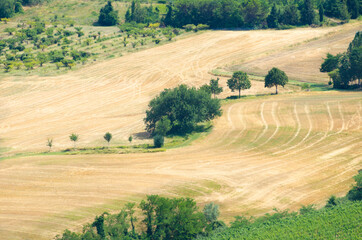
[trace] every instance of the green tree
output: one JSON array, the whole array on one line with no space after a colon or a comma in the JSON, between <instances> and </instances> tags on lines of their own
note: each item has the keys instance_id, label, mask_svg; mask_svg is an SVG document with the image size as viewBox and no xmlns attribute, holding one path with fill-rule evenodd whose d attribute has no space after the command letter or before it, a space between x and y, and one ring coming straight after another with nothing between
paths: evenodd
<instances>
[{"instance_id":1,"label":"green tree","mask_svg":"<svg viewBox=\"0 0 362 240\"><path fill-rule=\"evenodd\" d=\"M112 134L108 132L103 136L106 141L107 141L109 147L109 144L112 138Z\"/></svg>"},{"instance_id":2,"label":"green tree","mask_svg":"<svg viewBox=\"0 0 362 240\"><path fill-rule=\"evenodd\" d=\"M132 135L130 135L128 139L129 142L132 143L133 139Z\"/></svg>"},{"instance_id":3,"label":"green tree","mask_svg":"<svg viewBox=\"0 0 362 240\"><path fill-rule=\"evenodd\" d=\"M249 27L256 27L260 25L261 25L261 23L265 21L267 16L269 12L269 9L266 1L254 0L244 0L242 7L243 5L242 11L245 24Z\"/></svg>"},{"instance_id":4,"label":"green tree","mask_svg":"<svg viewBox=\"0 0 362 240\"><path fill-rule=\"evenodd\" d=\"M333 55L329 53L327 53L327 55L324 61L321 65L320 70L322 72L330 72L338 68L341 57L341 54Z\"/></svg>"},{"instance_id":5,"label":"green tree","mask_svg":"<svg viewBox=\"0 0 362 240\"><path fill-rule=\"evenodd\" d=\"M267 23L269 28L277 28L279 24L279 21L278 23L281 14L280 13L279 9L277 8L276 4L274 4L268 17L267 18Z\"/></svg>"},{"instance_id":6,"label":"green tree","mask_svg":"<svg viewBox=\"0 0 362 240\"><path fill-rule=\"evenodd\" d=\"M215 96L214 97L215 99L216 95L221 94L219 93L223 92L223 88L220 86L219 85L219 79L218 77L215 81L215 79L211 79L209 84L211 93Z\"/></svg>"},{"instance_id":7,"label":"green tree","mask_svg":"<svg viewBox=\"0 0 362 240\"><path fill-rule=\"evenodd\" d=\"M99 14L98 24L102 26L113 26L117 24L118 22L118 12L113 9L112 2L110 1L108 1L106 5L100 10L100 16Z\"/></svg>"},{"instance_id":8,"label":"green tree","mask_svg":"<svg viewBox=\"0 0 362 240\"><path fill-rule=\"evenodd\" d=\"M125 208L126 212L128 217L129 215L129 219L131 227L132 235L135 236L136 236L135 225L137 221L137 217L135 216L135 212L134 207L135 209L135 203L127 203L125 206Z\"/></svg>"},{"instance_id":9,"label":"green tree","mask_svg":"<svg viewBox=\"0 0 362 240\"><path fill-rule=\"evenodd\" d=\"M13 16L15 12L15 1L13 0L1 0L0 3L0 19L3 18L9 18Z\"/></svg>"},{"instance_id":10,"label":"green tree","mask_svg":"<svg viewBox=\"0 0 362 240\"><path fill-rule=\"evenodd\" d=\"M321 24L324 20L324 11L323 4L320 4L319 7L319 20Z\"/></svg>"},{"instance_id":11,"label":"green tree","mask_svg":"<svg viewBox=\"0 0 362 240\"><path fill-rule=\"evenodd\" d=\"M357 0L347 0L346 2L348 10L349 13L352 19L357 19L360 14L360 9L362 9L362 2L360 2Z\"/></svg>"},{"instance_id":12,"label":"green tree","mask_svg":"<svg viewBox=\"0 0 362 240\"><path fill-rule=\"evenodd\" d=\"M239 99L241 95L241 90L249 89L251 88L251 84L247 74L246 73L241 71L236 71L238 72L234 72L232 78L227 81L227 84L229 88L233 91L238 90L239 92Z\"/></svg>"},{"instance_id":13,"label":"green tree","mask_svg":"<svg viewBox=\"0 0 362 240\"><path fill-rule=\"evenodd\" d=\"M78 141L79 137L79 135L72 133L69 137L72 142L73 140L74 144L74 148L76 148L76 142Z\"/></svg>"},{"instance_id":14,"label":"green tree","mask_svg":"<svg viewBox=\"0 0 362 240\"><path fill-rule=\"evenodd\" d=\"M282 86L283 87L287 84L288 80L288 79L287 75L283 71L275 67L270 70L265 78L265 87L266 87L270 88L274 86L276 87L276 94L278 94L278 85Z\"/></svg>"},{"instance_id":15,"label":"green tree","mask_svg":"<svg viewBox=\"0 0 362 240\"><path fill-rule=\"evenodd\" d=\"M53 145L53 138L52 140L51 138L47 140L47 145L49 148L49 152L50 152Z\"/></svg>"},{"instance_id":16,"label":"green tree","mask_svg":"<svg viewBox=\"0 0 362 240\"><path fill-rule=\"evenodd\" d=\"M190 88L185 85L181 85L173 89L166 89L149 103L148 109L146 112L146 118L144 119L146 126L146 130L151 133L154 133L156 127L156 123L165 115L171 122L171 131L181 133L185 133L193 130L196 124L201 122L208 121L216 117L221 115L220 102L218 99L212 99L210 94L195 88Z\"/></svg>"},{"instance_id":17,"label":"green tree","mask_svg":"<svg viewBox=\"0 0 362 240\"><path fill-rule=\"evenodd\" d=\"M171 122L168 118L167 116L162 116L160 120L156 122L156 126L154 134L157 135L166 136L167 132L169 132L171 130L172 126L171 127Z\"/></svg>"},{"instance_id":18,"label":"green tree","mask_svg":"<svg viewBox=\"0 0 362 240\"><path fill-rule=\"evenodd\" d=\"M354 179L356 183L353 185L351 190L347 193L347 198L352 201L362 201L362 170L359 170L358 175L355 176Z\"/></svg>"},{"instance_id":19,"label":"green tree","mask_svg":"<svg viewBox=\"0 0 362 240\"><path fill-rule=\"evenodd\" d=\"M301 13L301 18L302 24L309 24L307 25L315 24L316 22L316 17L314 9L313 2L312 0L305 0Z\"/></svg>"},{"instance_id":20,"label":"green tree","mask_svg":"<svg viewBox=\"0 0 362 240\"><path fill-rule=\"evenodd\" d=\"M295 5L287 5L284 9L284 13L282 14L281 21L284 25L297 25L300 23L301 15L299 10L297 6Z\"/></svg>"},{"instance_id":21,"label":"green tree","mask_svg":"<svg viewBox=\"0 0 362 240\"><path fill-rule=\"evenodd\" d=\"M24 11L21 3L20 2L16 2L15 4L14 11L16 13L23 13Z\"/></svg>"},{"instance_id":22,"label":"green tree","mask_svg":"<svg viewBox=\"0 0 362 240\"><path fill-rule=\"evenodd\" d=\"M48 54L44 53L38 53L37 58L38 61L40 65L41 68L45 62L46 63L48 60Z\"/></svg>"}]
</instances>

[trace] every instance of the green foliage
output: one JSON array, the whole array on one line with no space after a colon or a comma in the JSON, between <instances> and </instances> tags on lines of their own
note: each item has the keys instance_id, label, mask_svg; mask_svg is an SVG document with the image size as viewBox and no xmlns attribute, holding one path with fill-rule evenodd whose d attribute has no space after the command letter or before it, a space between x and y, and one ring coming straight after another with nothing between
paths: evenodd
<instances>
[{"instance_id":1,"label":"green foliage","mask_svg":"<svg viewBox=\"0 0 362 240\"><path fill-rule=\"evenodd\" d=\"M278 26L278 22L281 16L280 10L279 10L275 4L274 4L268 17L267 18L267 23L269 28L277 28Z\"/></svg>"},{"instance_id":2,"label":"green foliage","mask_svg":"<svg viewBox=\"0 0 362 240\"><path fill-rule=\"evenodd\" d=\"M347 198L352 201L362 201L362 170L359 170L358 176L357 174L354 178L354 179L356 183L352 186L352 188L347 194Z\"/></svg>"},{"instance_id":3,"label":"green foliage","mask_svg":"<svg viewBox=\"0 0 362 240\"><path fill-rule=\"evenodd\" d=\"M128 140L131 144L133 140L133 137L131 136L129 136Z\"/></svg>"},{"instance_id":4,"label":"green foliage","mask_svg":"<svg viewBox=\"0 0 362 240\"><path fill-rule=\"evenodd\" d=\"M194 200L187 198L170 199L157 196L157 195L147 196L147 200L141 202L140 207L144 216L143 222L146 228L146 238L151 239L166 239L185 240L192 239L201 233L202 233L205 225L205 221L204 216L198 209Z\"/></svg>"},{"instance_id":5,"label":"green foliage","mask_svg":"<svg viewBox=\"0 0 362 240\"><path fill-rule=\"evenodd\" d=\"M218 99L212 99L210 94L204 91L194 88L190 88L185 85L181 85L173 89L166 89L158 96L153 99L149 104L149 108L146 112L146 118L144 119L146 126L146 130L151 133L155 132L156 123L165 116L171 121L171 131L177 133L185 133L190 132L193 130L197 123L208 121L216 117L221 115L220 102Z\"/></svg>"},{"instance_id":6,"label":"green foliage","mask_svg":"<svg viewBox=\"0 0 362 240\"><path fill-rule=\"evenodd\" d=\"M281 23L285 25L297 25L300 23L301 17L300 11L296 5L288 5L284 8L284 12L281 17Z\"/></svg>"},{"instance_id":7,"label":"green foliage","mask_svg":"<svg viewBox=\"0 0 362 240\"><path fill-rule=\"evenodd\" d=\"M108 1L106 5L100 10L100 16L99 14L98 24L102 26L112 26L118 24L118 12L114 10L112 5L111 1Z\"/></svg>"},{"instance_id":8,"label":"green foliage","mask_svg":"<svg viewBox=\"0 0 362 240\"><path fill-rule=\"evenodd\" d=\"M310 25L312 24L316 24L316 15L314 10L313 1L314 0L305 0L304 4L302 8L301 15L301 20L302 24L306 24Z\"/></svg>"},{"instance_id":9,"label":"green foliage","mask_svg":"<svg viewBox=\"0 0 362 240\"><path fill-rule=\"evenodd\" d=\"M324 20L324 11L323 4L320 4L319 7L319 20L321 24Z\"/></svg>"},{"instance_id":10,"label":"green foliage","mask_svg":"<svg viewBox=\"0 0 362 240\"><path fill-rule=\"evenodd\" d=\"M172 126L171 127L171 122L168 118L167 116L162 116L162 118L158 121L156 122L156 126L154 134L157 135L166 136L167 133L171 130Z\"/></svg>"},{"instance_id":11,"label":"green foliage","mask_svg":"<svg viewBox=\"0 0 362 240\"><path fill-rule=\"evenodd\" d=\"M283 87L287 84L288 80L288 79L287 75L283 71L275 67L270 70L265 78L265 87L271 88L271 87L275 86L276 88L276 94L278 94L278 87L279 85Z\"/></svg>"},{"instance_id":12,"label":"green foliage","mask_svg":"<svg viewBox=\"0 0 362 240\"><path fill-rule=\"evenodd\" d=\"M156 148L160 148L164 146L164 136L162 135L156 134L158 135L156 135L153 137L154 145Z\"/></svg>"},{"instance_id":13,"label":"green foliage","mask_svg":"<svg viewBox=\"0 0 362 240\"><path fill-rule=\"evenodd\" d=\"M327 57L322 64L320 70L322 72L328 72L328 74L333 81L333 88L348 88L353 81L358 80L356 87L361 87L362 70L362 32L357 32L353 40L348 47L347 52L334 56L330 54L327 54Z\"/></svg>"},{"instance_id":14,"label":"green foliage","mask_svg":"<svg viewBox=\"0 0 362 240\"><path fill-rule=\"evenodd\" d=\"M346 2L346 0L327 0L324 4L325 15L329 17L332 17L344 20L348 20L350 18L350 14L349 14Z\"/></svg>"},{"instance_id":15,"label":"green foliage","mask_svg":"<svg viewBox=\"0 0 362 240\"><path fill-rule=\"evenodd\" d=\"M49 152L50 152L53 145L53 138L52 140L51 138L47 140L47 145L49 148Z\"/></svg>"},{"instance_id":16,"label":"green foliage","mask_svg":"<svg viewBox=\"0 0 362 240\"><path fill-rule=\"evenodd\" d=\"M299 215L293 214L287 214L278 212L266 217L257 218L252 222L243 217L239 217L231 224L231 228L226 228L215 231L207 237L200 237L199 240L226 240L249 239L266 239L270 240L289 239L359 239L362 234L360 224L362 220L362 202L357 201L355 202L348 202L336 206L332 208L324 208L320 210L312 210Z\"/></svg>"},{"instance_id":17,"label":"green foliage","mask_svg":"<svg viewBox=\"0 0 362 240\"><path fill-rule=\"evenodd\" d=\"M322 64L320 70L322 72L330 72L338 68L341 56L341 54L338 54L335 56L329 53L327 53L327 55Z\"/></svg>"},{"instance_id":18,"label":"green foliage","mask_svg":"<svg viewBox=\"0 0 362 240\"><path fill-rule=\"evenodd\" d=\"M112 138L112 134L108 132L102 137L107 141L108 145L109 144Z\"/></svg>"},{"instance_id":19,"label":"green foliage","mask_svg":"<svg viewBox=\"0 0 362 240\"><path fill-rule=\"evenodd\" d=\"M0 19L3 18L9 18L13 16L15 12L15 0L1 0L0 3Z\"/></svg>"},{"instance_id":20,"label":"green foliage","mask_svg":"<svg viewBox=\"0 0 362 240\"><path fill-rule=\"evenodd\" d=\"M143 7L141 6L139 1L137 0L136 1L132 1L131 5L127 11L125 17L126 22L132 22L149 24L150 23L154 23L159 21L159 15L158 8L154 9L152 5Z\"/></svg>"},{"instance_id":21,"label":"green foliage","mask_svg":"<svg viewBox=\"0 0 362 240\"><path fill-rule=\"evenodd\" d=\"M239 99L241 95L241 90L250 89L251 85L250 81L247 74L246 73L241 71L236 71L238 72L234 72L232 78L227 81L227 84L229 88L233 91L238 90L239 92Z\"/></svg>"},{"instance_id":22,"label":"green foliage","mask_svg":"<svg viewBox=\"0 0 362 240\"><path fill-rule=\"evenodd\" d=\"M209 85L206 84L200 87L200 90L205 90L203 91L209 92L209 93L214 95L214 98L219 94L222 92L223 92L223 88L219 86L219 78L215 79L211 79Z\"/></svg>"},{"instance_id":23,"label":"green foliage","mask_svg":"<svg viewBox=\"0 0 362 240\"><path fill-rule=\"evenodd\" d=\"M76 142L78 141L79 137L80 136L74 133L72 133L69 137L72 142L73 140L74 144L74 149L76 146Z\"/></svg>"}]
</instances>

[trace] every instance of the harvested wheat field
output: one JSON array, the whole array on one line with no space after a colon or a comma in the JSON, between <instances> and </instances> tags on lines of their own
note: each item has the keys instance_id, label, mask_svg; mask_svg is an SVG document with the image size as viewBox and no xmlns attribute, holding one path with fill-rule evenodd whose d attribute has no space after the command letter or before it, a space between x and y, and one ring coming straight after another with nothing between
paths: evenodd
<instances>
[{"instance_id":1,"label":"harvested wheat field","mask_svg":"<svg viewBox=\"0 0 362 240\"><path fill-rule=\"evenodd\" d=\"M332 194L342 195L348 190L352 182L351 178L361 166L362 110L362 96L360 92L318 92L287 94L291 89L287 87L282 95L248 98L227 102L223 107L223 115L214 121L214 129L208 136L197 140L190 146L161 153L117 155L36 156L8 159L0 161L0 234L2 239L49 239L66 228L81 230L79 226L103 211L118 211L124 202L141 200L146 194L155 193L170 196L187 196L195 198L200 204L213 201L221 205L222 218L229 220L236 214L259 214L271 211L272 207L296 209L303 204L321 204ZM349 34L350 38L337 42L341 49L345 49L360 25L352 24L341 27L314 29L299 29L284 31L219 31L209 32L162 46L101 63L58 77L31 77L24 79L8 78L0 82L1 145L7 153L45 150L46 137L52 137L56 148L60 149L71 146L68 135L73 132L80 134L80 146L100 145L105 131L111 131L119 142L125 142L128 135L143 132L144 112L150 99L165 88L183 83L198 86L210 80L209 72L219 66L231 65L242 60L246 62L269 57L294 45L298 48L314 41L325 40L325 48L337 44L328 40L331 35ZM246 94L273 93L275 89L264 89L262 82L253 82L254 86ZM323 49L311 57L312 61L320 61L327 50ZM308 67L299 74L308 79ZM231 94L225 90L223 97Z\"/></svg>"}]
</instances>

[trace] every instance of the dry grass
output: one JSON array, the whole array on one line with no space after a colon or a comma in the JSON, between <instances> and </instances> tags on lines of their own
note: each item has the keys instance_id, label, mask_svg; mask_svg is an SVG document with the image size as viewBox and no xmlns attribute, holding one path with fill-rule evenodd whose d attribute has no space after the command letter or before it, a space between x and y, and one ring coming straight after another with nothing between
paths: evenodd
<instances>
[{"instance_id":1,"label":"dry grass","mask_svg":"<svg viewBox=\"0 0 362 240\"><path fill-rule=\"evenodd\" d=\"M361 124L362 98L359 92L327 92L315 93L284 94L279 96L268 96L227 102L223 107L224 115L216 120L213 132L187 147L168 150L162 153L118 155L37 156L3 160L0 164L0 233L3 239L49 239L66 228L79 229L80 225L105 210L114 211L119 209L125 201L137 201L152 192L172 196L191 196L201 203L214 201L221 205L224 219L229 220L235 214L256 214L269 211L274 207L294 209L309 203L321 204L330 194L344 194L352 182L351 178L361 166ZM135 143L143 142L142 137L144 112L150 99L167 87L173 87L181 83L199 86L210 80L210 70L242 59L246 62L270 56L270 51L282 51L292 44L304 43L315 38L328 40L326 34L348 28L344 27L317 29L299 29L284 31L266 31L234 32L221 31L211 32L87 67L63 76L43 78L33 77L18 79L11 77L0 81L0 117L1 151L14 152L45 150L47 137L54 138L55 148L72 147L67 135L73 132L80 134L79 147L100 145L105 132L112 131L117 144L127 141L128 135L138 133ZM261 82L255 82L255 86L245 94L270 93L275 89L264 89ZM340 43L345 49L348 43L346 39ZM223 98L231 93L225 90Z\"/></svg>"}]
</instances>

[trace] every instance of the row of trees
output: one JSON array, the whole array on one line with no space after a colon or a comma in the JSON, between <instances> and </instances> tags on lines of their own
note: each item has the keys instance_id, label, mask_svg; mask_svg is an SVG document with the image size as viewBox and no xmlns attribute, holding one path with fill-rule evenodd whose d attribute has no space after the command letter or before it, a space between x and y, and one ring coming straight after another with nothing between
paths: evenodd
<instances>
[{"instance_id":1,"label":"row of trees","mask_svg":"<svg viewBox=\"0 0 362 240\"><path fill-rule=\"evenodd\" d=\"M289 2L280 1L246 0L241 1L237 0L202 0L198 1L188 0L179 0L168 6L168 12L164 19L164 24L176 27L181 27L190 24L206 24L214 28L239 28L243 27L254 28L275 28L284 25L305 25L316 24L323 21L324 14L341 19L348 19L350 15L356 18L361 14L358 0L327 0L325 4L321 3L317 7L313 0L295 1L287 1ZM342 11L341 8L346 9L347 16L337 13ZM317 15L318 8L320 16Z\"/></svg>"},{"instance_id":2,"label":"row of trees","mask_svg":"<svg viewBox=\"0 0 362 240\"><path fill-rule=\"evenodd\" d=\"M74 144L73 146L74 150L76 147L76 143L79 139L79 135L74 133L72 133L69 137L69 138L73 143ZM113 135L109 132L108 132L103 136L104 140L108 143L108 147L109 146L111 139L112 141ZM49 147L49 152L50 152L53 146L53 139L51 138L50 137L47 141L47 147ZM133 140L132 134L128 139L129 142L131 143Z\"/></svg>"},{"instance_id":3,"label":"row of trees","mask_svg":"<svg viewBox=\"0 0 362 240\"><path fill-rule=\"evenodd\" d=\"M314 222L324 221L331 211L342 206L348 206L355 207L353 217L357 217L362 208L352 205L362 200L362 170L358 175L354 177L356 182L345 198L337 198L333 196L329 198L325 207L320 210L315 209L314 205L304 206L298 212L278 211L272 214L268 214L255 218L247 218L243 216L236 216L234 221L230 223L230 227L226 227L225 223L218 219L220 214L219 206L213 203L206 204L201 212L193 199L187 198L176 198L172 199L153 195L149 196L139 204L137 209L135 203L127 203L123 209L117 214L110 214L105 212L99 216L96 216L93 222L84 226L82 233L77 233L65 230L62 236L56 236L55 240L90 240L117 239L172 240L207 239L238 239L244 237L239 231L242 231L249 236L245 239L271 239L279 239L277 233L275 236L275 229L271 229L270 226L277 226L284 236L289 236L286 238L294 238L289 234L284 234L291 230L298 232L298 237L304 236L307 238L314 236L323 237L323 239L335 238L336 235L326 234L324 230L330 231L333 229L324 229L331 226L319 224L322 229L315 229L316 233L311 233L303 234L303 231L309 231L300 225L311 224ZM354 236L358 238L358 234L343 226L342 231L338 235ZM343 218L351 218L347 215L344 215L342 211L337 211L338 220L343 224ZM270 237L256 237L264 234L256 234L261 230L266 232L273 230L273 234L265 234ZM357 223L356 229L358 229L358 220L355 219ZM228 233L236 230L234 234ZM316 218L314 215L321 214ZM300 224L293 224L296 222Z\"/></svg>"},{"instance_id":4,"label":"row of trees","mask_svg":"<svg viewBox=\"0 0 362 240\"><path fill-rule=\"evenodd\" d=\"M329 77L333 80L329 83L332 84L333 81L333 87L345 89L351 87L362 87L361 83L362 73L362 32L360 31L356 33L356 34L353 40L350 44L346 52L334 55L328 53L321 66L320 71L323 72L328 72ZM352 84L357 80L357 84Z\"/></svg>"}]
</instances>

